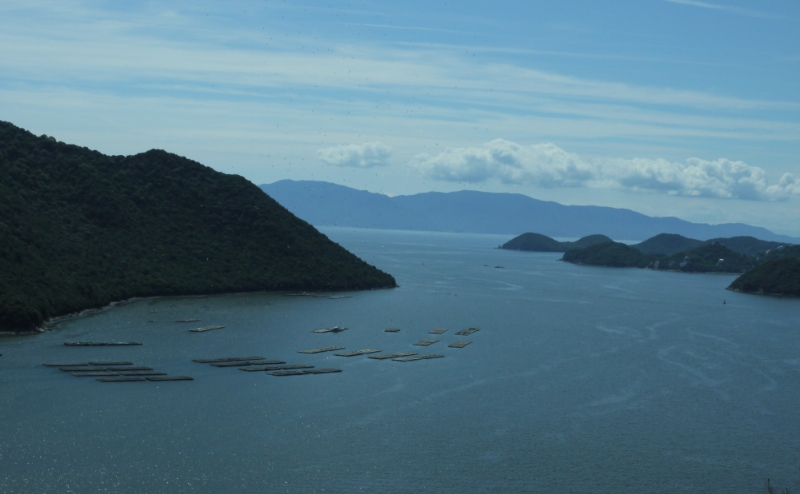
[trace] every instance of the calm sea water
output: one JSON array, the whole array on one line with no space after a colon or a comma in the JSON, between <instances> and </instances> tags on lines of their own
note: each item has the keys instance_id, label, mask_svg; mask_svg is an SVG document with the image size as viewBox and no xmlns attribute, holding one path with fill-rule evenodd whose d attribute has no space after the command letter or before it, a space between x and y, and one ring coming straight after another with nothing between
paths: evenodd
<instances>
[{"instance_id":1,"label":"calm sea water","mask_svg":"<svg viewBox=\"0 0 800 494\"><path fill-rule=\"evenodd\" d=\"M800 488L800 301L742 295L724 291L732 276L659 273L642 270L580 267L558 262L559 254L507 252L493 248L508 238L500 236L324 229L331 238L396 277L401 288L357 293L339 300L266 294L144 300L62 323L58 329L38 336L0 339L0 492L332 492L462 493L571 492L760 492L767 476L782 487ZM41 366L42 362L121 359L196 378L192 382L104 384ZM190 359L250 355L343 369L343 373L281 378L193 363ZM450 329L422 353L444 353L445 358L410 363L295 353L302 349L332 345L393 351L421 349L411 345L437 326ZM77 340L135 340L145 343L138 347L69 348L62 343ZM220 331L190 333L183 317L228 326ZM447 348L468 325L481 328L466 349ZM351 329L339 334L313 334L311 328L344 325ZM401 333L384 333L384 327L401 327Z\"/></svg>"}]
</instances>

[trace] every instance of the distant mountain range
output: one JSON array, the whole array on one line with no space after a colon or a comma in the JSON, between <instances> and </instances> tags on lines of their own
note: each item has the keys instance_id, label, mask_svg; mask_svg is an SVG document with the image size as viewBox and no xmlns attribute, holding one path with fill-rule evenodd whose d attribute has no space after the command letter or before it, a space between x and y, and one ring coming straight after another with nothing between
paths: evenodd
<instances>
[{"instance_id":1,"label":"distant mountain range","mask_svg":"<svg viewBox=\"0 0 800 494\"><path fill-rule=\"evenodd\" d=\"M526 232L536 232L553 237L577 238L593 234L602 234L618 240L643 240L662 233L673 233L700 240L724 237L750 236L765 240L800 244L800 239L774 233L764 228L738 223L711 225L690 222L673 217L652 217L629 210L595 206L566 206L555 202L538 200L521 194L463 191L448 193L433 192L391 197L321 181L301 181L284 180L273 183L261 185L261 189L297 216L314 225L428 231L486 233L517 235Z\"/></svg>"}]
</instances>

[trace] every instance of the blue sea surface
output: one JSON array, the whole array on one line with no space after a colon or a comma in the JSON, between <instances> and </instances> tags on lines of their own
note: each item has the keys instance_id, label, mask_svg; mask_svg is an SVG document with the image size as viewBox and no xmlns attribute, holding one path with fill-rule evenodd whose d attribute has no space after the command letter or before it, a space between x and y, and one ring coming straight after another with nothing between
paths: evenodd
<instances>
[{"instance_id":1,"label":"blue sea surface","mask_svg":"<svg viewBox=\"0 0 800 494\"><path fill-rule=\"evenodd\" d=\"M735 276L685 274L577 266L557 261L561 254L512 252L496 249L508 236L324 228L324 233L368 262L396 276L400 288L346 293L350 298L291 297L276 293L149 299L66 320L49 333L0 340L0 492L340 493L711 492L761 492L766 477L779 487L800 488L800 300L737 294L725 290ZM194 376L194 381L103 383L42 366L46 361L128 360L172 374ZM253 355L302 364L343 369L341 373L283 377L195 363L192 359ZM300 350L328 346L443 354L444 358L410 362L296 353ZM66 341L141 341L142 347L65 347ZM312 334L312 329L337 325L350 328L342 333ZM193 334L188 328L224 324L225 329ZM446 346L462 338L474 341L462 350ZM467 338L454 334L468 326L481 329ZM442 340L428 347L412 346L427 337ZM442 336L427 334L436 327L449 328ZM196 323L175 322L187 318L201 319Z\"/></svg>"}]
</instances>

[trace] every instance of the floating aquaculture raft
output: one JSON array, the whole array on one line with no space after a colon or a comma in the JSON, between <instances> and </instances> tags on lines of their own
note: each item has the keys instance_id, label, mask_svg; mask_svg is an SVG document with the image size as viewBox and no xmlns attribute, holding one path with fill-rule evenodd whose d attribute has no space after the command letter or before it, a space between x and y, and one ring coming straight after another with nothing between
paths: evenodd
<instances>
[{"instance_id":1,"label":"floating aquaculture raft","mask_svg":"<svg viewBox=\"0 0 800 494\"><path fill-rule=\"evenodd\" d=\"M113 376L118 376L119 374L115 372L109 371L100 371L94 370L96 371L74 371L70 373L76 377L92 377Z\"/></svg>"},{"instance_id":2,"label":"floating aquaculture raft","mask_svg":"<svg viewBox=\"0 0 800 494\"><path fill-rule=\"evenodd\" d=\"M247 357L233 357L223 358L201 359L195 359L192 361L199 363L213 363L235 361L263 360L263 357L255 356L251 356Z\"/></svg>"},{"instance_id":3,"label":"floating aquaculture raft","mask_svg":"<svg viewBox=\"0 0 800 494\"><path fill-rule=\"evenodd\" d=\"M336 346L330 346L328 347L324 347L298 351L298 353L307 354L314 354L344 349L346 347Z\"/></svg>"},{"instance_id":4,"label":"floating aquaculture raft","mask_svg":"<svg viewBox=\"0 0 800 494\"><path fill-rule=\"evenodd\" d=\"M380 360L391 359L401 357L411 356L417 354L414 352L396 352L392 353L377 355L372 355L367 358Z\"/></svg>"},{"instance_id":5,"label":"floating aquaculture raft","mask_svg":"<svg viewBox=\"0 0 800 494\"><path fill-rule=\"evenodd\" d=\"M398 328L386 328L384 331L386 332L395 333L400 331L400 329Z\"/></svg>"},{"instance_id":6,"label":"floating aquaculture raft","mask_svg":"<svg viewBox=\"0 0 800 494\"><path fill-rule=\"evenodd\" d=\"M138 346L143 344L138 342L65 342L64 345L67 346Z\"/></svg>"},{"instance_id":7,"label":"floating aquaculture raft","mask_svg":"<svg viewBox=\"0 0 800 494\"><path fill-rule=\"evenodd\" d=\"M462 348L472 343L472 341L468 340L461 340L453 343L449 345L448 346L452 348Z\"/></svg>"},{"instance_id":8,"label":"floating aquaculture raft","mask_svg":"<svg viewBox=\"0 0 800 494\"><path fill-rule=\"evenodd\" d=\"M317 333L328 333L332 332L336 333L341 332L348 329L349 328L343 327L335 326L333 327L316 329L312 330L312 332Z\"/></svg>"},{"instance_id":9,"label":"floating aquaculture raft","mask_svg":"<svg viewBox=\"0 0 800 494\"><path fill-rule=\"evenodd\" d=\"M436 328L429 331L429 334L443 334L448 330L445 328Z\"/></svg>"},{"instance_id":10,"label":"floating aquaculture raft","mask_svg":"<svg viewBox=\"0 0 800 494\"><path fill-rule=\"evenodd\" d=\"M271 365L284 364L284 361L259 359L260 360L245 361L241 361L221 362L209 364L216 367L239 367L255 365Z\"/></svg>"},{"instance_id":11,"label":"floating aquaculture raft","mask_svg":"<svg viewBox=\"0 0 800 494\"><path fill-rule=\"evenodd\" d=\"M336 356L349 357L363 355L365 355L374 353L378 353L382 350L372 349L363 349L359 350L344 352L335 353Z\"/></svg>"},{"instance_id":12,"label":"floating aquaculture raft","mask_svg":"<svg viewBox=\"0 0 800 494\"><path fill-rule=\"evenodd\" d=\"M479 329L477 328L467 328L456 333L456 335L463 336L468 336L474 333L479 331Z\"/></svg>"},{"instance_id":13,"label":"floating aquaculture raft","mask_svg":"<svg viewBox=\"0 0 800 494\"><path fill-rule=\"evenodd\" d=\"M268 372L268 374L281 377L282 376L290 376L303 375L307 375L307 373L301 370L276 370L278 371L274 371Z\"/></svg>"},{"instance_id":14,"label":"floating aquaculture raft","mask_svg":"<svg viewBox=\"0 0 800 494\"><path fill-rule=\"evenodd\" d=\"M335 373L342 372L341 369L329 368L324 368L320 369L316 369L304 370L303 372L306 374L318 374Z\"/></svg>"},{"instance_id":15,"label":"floating aquaculture raft","mask_svg":"<svg viewBox=\"0 0 800 494\"><path fill-rule=\"evenodd\" d=\"M428 346L435 343L439 341L440 340L434 339L425 339L418 341L412 345L419 346Z\"/></svg>"},{"instance_id":16,"label":"floating aquaculture raft","mask_svg":"<svg viewBox=\"0 0 800 494\"><path fill-rule=\"evenodd\" d=\"M252 366L248 367L240 368L240 370L249 372L266 371L292 370L305 369L311 369L315 366L310 365L296 364L286 364L282 365L276 365Z\"/></svg>"},{"instance_id":17,"label":"floating aquaculture raft","mask_svg":"<svg viewBox=\"0 0 800 494\"><path fill-rule=\"evenodd\" d=\"M210 326L200 327L188 330L191 332L204 332L208 331L221 329L225 328L225 326L221 326L217 325L218 326Z\"/></svg>"},{"instance_id":18,"label":"floating aquaculture raft","mask_svg":"<svg viewBox=\"0 0 800 494\"><path fill-rule=\"evenodd\" d=\"M160 380L190 380L193 378L186 376L170 376L166 373L154 370L150 367L144 366L134 366L130 361L92 361L88 363L67 362L57 363L46 363L45 366L52 367L58 367L59 371L68 372L75 377L95 377L98 381L105 382L140 382L157 378Z\"/></svg>"},{"instance_id":19,"label":"floating aquaculture raft","mask_svg":"<svg viewBox=\"0 0 800 494\"><path fill-rule=\"evenodd\" d=\"M437 358L441 358L445 356L442 355L434 354L430 354L426 355L419 355L409 356L391 359L394 361L403 362L408 362L422 360Z\"/></svg>"}]
</instances>

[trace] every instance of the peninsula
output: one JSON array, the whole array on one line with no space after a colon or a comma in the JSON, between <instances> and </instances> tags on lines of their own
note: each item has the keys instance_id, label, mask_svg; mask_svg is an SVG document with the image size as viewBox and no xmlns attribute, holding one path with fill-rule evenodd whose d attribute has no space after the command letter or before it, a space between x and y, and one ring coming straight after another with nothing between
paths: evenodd
<instances>
[{"instance_id":1,"label":"peninsula","mask_svg":"<svg viewBox=\"0 0 800 494\"><path fill-rule=\"evenodd\" d=\"M739 292L800 297L800 260L796 257L780 257L763 263L736 279L727 289Z\"/></svg>"},{"instance_id":2,"label":"peninsula","mask_svg":"<svg viewBox=\"0 0 800 494\"><path fill-rule=\"evenodd\" d=\"M38 137L5 121L0 124L0 331L31 331L50 318L134 297L272 290L314 291L319 290L351 290L396 287L394 278L356 257L286 209L241 176L224 174L191 160L158 149L131 156L109 156L45 136Z\"/></svg>"}]
</instances>

